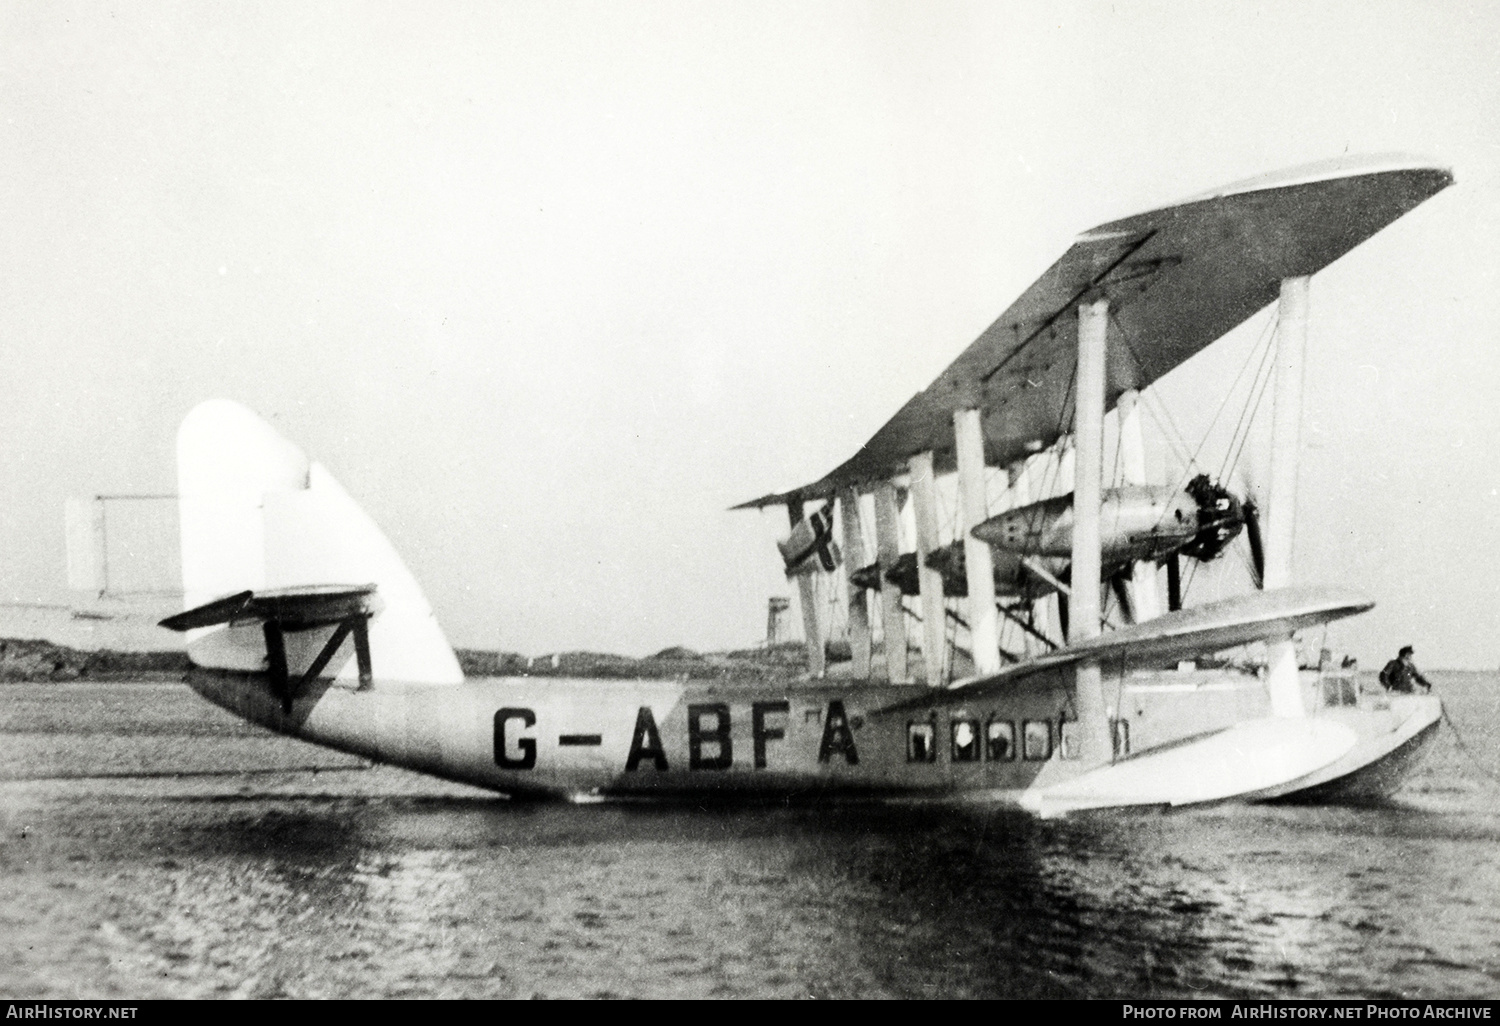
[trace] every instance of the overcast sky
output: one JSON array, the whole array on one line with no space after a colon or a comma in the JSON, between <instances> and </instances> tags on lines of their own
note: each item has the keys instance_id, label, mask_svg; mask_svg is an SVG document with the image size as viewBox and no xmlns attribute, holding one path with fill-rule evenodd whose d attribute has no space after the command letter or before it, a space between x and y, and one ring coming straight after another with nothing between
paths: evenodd
<instances>
[{"instance_id":1,"label":"overcast sky","mask_svg":"<svg viewBox=\"0 0 1500 1026\"><path fill-rule=\"evenodd\" d=\"M774 546L785 514L727 513L730 504L819 476L846 457L933 377L1088 227L1242 178L1338 155L1409 151L1454 168L1458 183L1314 278L1296 576L1355 586L1380 603L1335 638L1369 665L1409 640L1424 666L1500 666L1500 281L1500 6L1477 3L755 3L0 4L0 598L66 602L62 508L67 495L172 491L175 425L201 399L226 395L255 408L330 468L402 550L455 644L536 653L575 648L643 654L677 643L704 650L751 644L763 633L767 596L789 593ZM1162 399L1201 409L1265 324L1260 318L1162 383Z\"/></svg>"}]
</instances>

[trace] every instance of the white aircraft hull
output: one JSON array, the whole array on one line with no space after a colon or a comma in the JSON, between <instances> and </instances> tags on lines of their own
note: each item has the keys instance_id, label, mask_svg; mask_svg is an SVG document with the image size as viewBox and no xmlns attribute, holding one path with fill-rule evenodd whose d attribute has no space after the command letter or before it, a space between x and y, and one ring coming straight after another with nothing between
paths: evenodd
<instances>
[{"instance_id":1,"label":"white aircraft hull","mask_svg":"<svg viewBox=\"0 0 1500 1026\"><path fill-rule=\"evenodd\" d=\"M287 712L264 674L195 670L189 683L209 700L270 729L371 759L518 796L572 799L652 798L830 799L884 797L972 801L1014 806L1044 817L1100 809L1175 809L1236 800L1370 801L1393 792L1433 734L1442 710L1437 698L1407 697L1318 711L1304 720L1243 715L1265 702L1258 680L1236 673L1147 674L1122 689L1122 708L1148 746L1092 768L1071 757L1063 740L1070 691L1062 675L1018 685L1011 693L966 706L911 709L912 687L834 687L531 678L471 680L459 686L378 682L364 689L323 680L296 699ZM983 740L990 722L1011 723L1009 753L993 751ZM976 747L963 752L955 744L963 723L980 731ZM1045 749L1027 746L1027 733L1046 737ZM913 730L927 739L914 751Z\"/></svg>"},{"instance_id":2,"label":"white aircraft hull","mask_svg":"<svg viewBox=\"0 0 1500 1026\"><path fill-rule=\"evenodd\" d=\"M1347 723L1357 734L1357 744L1343 756L1297 783L1262 797L1297 802L1347 804L1375 802L1390 796L1408 776L1436 735L1443 716L1440 698L1430 695L1411 695L1379 700L1355 710L1328 713L1329 720Z\"/></svg>"},{"instance_id":3,"label":"white aircraft hull","mask_svg":"<svg viewBox=\"0 0 1500 1026\"><path fill-rule=\"evenodd\" d=\"M1402 784L1435 735L1442 716L1441 701L1434 696L1407 696L1388 701L1363 702L1359 707L1321 710L1303 720L1269 717L1243 721L1185 744L1167 744L1084 775L1069 785L1040 790L1024 797L1023 804L1044 817L1089 809L1153 806L1176 808L1230 801L1279 801L1338 804L1368 804L1389 798Z\"/></svg>"}]
</instances>

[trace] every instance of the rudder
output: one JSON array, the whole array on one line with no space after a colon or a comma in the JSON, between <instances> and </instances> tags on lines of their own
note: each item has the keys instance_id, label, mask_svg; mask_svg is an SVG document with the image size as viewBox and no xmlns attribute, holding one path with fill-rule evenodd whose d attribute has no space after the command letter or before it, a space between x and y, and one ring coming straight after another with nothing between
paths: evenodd
<instances>
[{"instance_id":1,"label":"rudder","mask_svg":"<svg viewBox=\"0 0 1500 1026\"><path fill-rule=\"evenodd\" d=\"M202 403L187 414L178 433L177 449L184 599L188 610L241 590L274 590L312 586L376 584L381 608L368 625L376 678L438 684L459 683L463 675L422 591L384 534L327 471L245 406L223 399ZM189 631L187 652L196 666L259 671L268 665L266 643L259 625L225 625ZM316 630L287 636L287 664L292 674L306 672L332 631ZM355 680L358 673L350 652L341 650L336 679Z\"/></svg>"}]
</instances>

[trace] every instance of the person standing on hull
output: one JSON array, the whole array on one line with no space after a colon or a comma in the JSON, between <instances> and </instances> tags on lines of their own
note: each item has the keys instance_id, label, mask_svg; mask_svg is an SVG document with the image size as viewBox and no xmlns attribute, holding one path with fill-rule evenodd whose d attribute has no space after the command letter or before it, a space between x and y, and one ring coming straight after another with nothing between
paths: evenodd
<instances>
[{"instance_id":1,"label":"person standing on hull","mask_svg":"<svg viewBox=\"0 0 1500 1026\"><path fill-rule=\"evenodd\" d=\"M1420 673L1413 660L1414 648L1408 644L1399 650L1398 657L1387 663L1380 673L1380 682L1389 691L1406 694L1415 693L1417 685L1420 685L1424 693L1431 692L1431 683Z\"/></svg>"}]
</instances>

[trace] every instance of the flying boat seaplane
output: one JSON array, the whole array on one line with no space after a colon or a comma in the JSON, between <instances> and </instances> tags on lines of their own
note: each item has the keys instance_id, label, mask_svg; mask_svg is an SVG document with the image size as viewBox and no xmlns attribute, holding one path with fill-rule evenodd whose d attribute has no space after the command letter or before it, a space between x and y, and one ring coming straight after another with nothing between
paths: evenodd
<instances>
[{"instance_id":1,"label":"flying boat seaplane","mask_svg":"<svg viewBox=\"0 0 1500 1026\"><path fill-rule=\"evenodd\" d=\"M1041 278L847 461L819 480L742 504L785 507L793 529L781 552L801 591L811 674L801 683L465 678L418 585L380 531L323 467L242 405L216 399L191 410L178 433L178 461L185 610L162 623L185 634L193 688L213 702L268 728L369 758L523 797L593 798L719 795L782 798L885 796L1005 803L1046 816L1103 808L1172 808L1235 800L1366 797L1388 792L1436 729L1442 708L1434 696L1362 696L1348 678L1312 679L1299 670L1293 634L1368 610L1372 602L1341 588L1292 587L1290 558L1308 285L1313 274L1452 183L1450 172L1412 159L1337 161L1241 183L1086 231ZM1258 505L1205 474L1173 487L1149 485L1138 468L1124 485L1103 486L1104 421L1115 410L1122 462L1139 465L1139 392L1271 303L1277 304L1277 385L1263 547ZM1178 558L1213 559L1241 532L1251 540L1261 591L1185 607L1171 582ZM1013 468L1063 443L1071 454L1072 491L991 513L985 486L987 468ZM1002 658L999 626L1011 600L1034 601L1045 594L1067 596L1067 632L1034 656ZM827 679L814 583L843 569L848 577L852 678ZM945 547L939 534L937 475L955 471L963 537ZM950 603L962 594L973 674L950 681ZM1245 645L1264 646L1264 665L1192 669L1194 659ZM920 608L921 683L909 679L906 596ZM1105 631L1101 608L1112 584L1129 599L1126 622ZM903 559L900 492L909 496L916 543ZM867 562L860 496L872 497L874 562ZM882 659L875 660L868 591L879 593ZM1168 610L1154 602L1155 563L1169 568Z\"/></svg>"}]
</instances>

